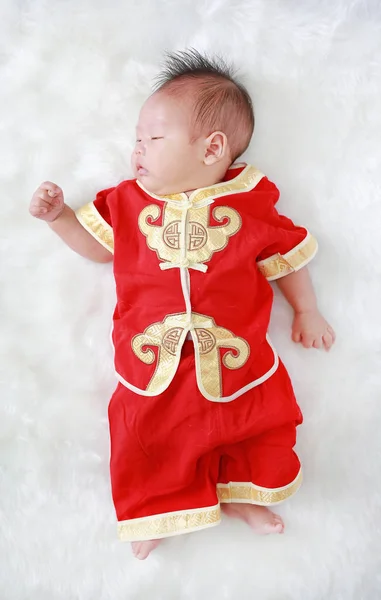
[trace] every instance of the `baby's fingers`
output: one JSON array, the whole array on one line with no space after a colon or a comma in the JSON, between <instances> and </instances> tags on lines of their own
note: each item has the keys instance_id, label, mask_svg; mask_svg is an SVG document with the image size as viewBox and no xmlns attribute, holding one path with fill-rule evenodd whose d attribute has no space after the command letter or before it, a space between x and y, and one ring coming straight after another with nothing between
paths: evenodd
<instances>
[{"instance_id":1,"label":"baby's fingers","mask_svg":"<svg viewBox=\"0 0 381 600\"><path fill-rule=\"evenodd\" d=\"M312 334L311 334L306 333L302 334L302 345L306 348L312 348L315 341L315 336Z\"/></svg>"},{"instance_id":2,"label":"baby's fingers","mask_svg":"<svg viewBox=\"0 0 381 600\"><path fill-rule=\"evenodd\" d=\"M293 330L292 333L292 338L293 342L298 343L301 341L301 332L298 330Z\"/></svg>"},{"instance_id":3,"label":"baby's fingers","mask_svg":"<svg viewBox=\"0 0 381 600\"><path fill-rule=\"evenodd\" d=\"M41 204L34 204L30 206L29 211L32 216L39 216L47 213L50 210L45 206L44 206Z\"/></svg>"},{"instance_id":4,"label":"baby's fingers","mask_svg":"<svg viewBox=\"0 0 381 600\"><path fill-rule=\"evenodd\" d=\"M60 204L60 200L55 198L56 197L52 197L48 191L40 190L37 194L37 198L44 202L45 204L53 206Z\"/></svg>"},{"instance_id":5,"label":"baby's fingers","mask_svg":"<svg viewBox=\"0 0 381 600\"><path fill-rule=\"evenodd\" d=\"M52 182L48 181L44 181L39 187L39 190L37 191L41 190L45 191L52 197L58 194L61 190L57 185Z\"/></svg>"},{"instance_id":6,"label":"baby's fingers","mask_svg":"<svg viewBox=\"0 0 381 600\"><path fill-rule=\"evenodd\" d=\"M48 202L48 200L44 200L41 196L36 196L38 197L35 197L31 204L30 209L30 213L34 216L45 214L53 209L53 204L51 198Z\"/></svg>"}]
</instances>

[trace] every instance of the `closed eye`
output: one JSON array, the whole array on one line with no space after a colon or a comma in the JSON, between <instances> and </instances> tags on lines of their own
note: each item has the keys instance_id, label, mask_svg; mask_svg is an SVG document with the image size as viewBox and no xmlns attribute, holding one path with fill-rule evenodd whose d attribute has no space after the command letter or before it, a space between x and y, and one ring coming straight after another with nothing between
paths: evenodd
<instances>
[{"instance_id":1,"label":"closed eye","mask_svg":"<svg viewBox=\"0 0 381 600\"><path fill-rule=\"evenodd\" d=\"M150 139L155 140L163 139L163 136L159 136L161 137L153 137Z\"/></svg>"}]
</instances>

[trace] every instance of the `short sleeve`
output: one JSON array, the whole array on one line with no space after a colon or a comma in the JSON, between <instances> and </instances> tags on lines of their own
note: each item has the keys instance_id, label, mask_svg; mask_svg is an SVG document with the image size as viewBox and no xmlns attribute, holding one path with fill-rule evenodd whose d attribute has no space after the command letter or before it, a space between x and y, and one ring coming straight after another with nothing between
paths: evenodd
<instances>
[{"instance_id":1,"label":"short sleeve","mask_svg":"<svg viewBox=\"0 0 381 600\"><path fill-rule=\"evenodd\" d=\"M114 239L112 225L112 220L109 199L110 194L114 191L115 186L101 191L97 194L95 200L83 206L76 211L76 217L81 224L97 241L113 254L114 250Z\"/></svg>"},{"instance_id":2,"label":"short sleeve","mask_svg":"<svg viewBox=\"0 0 381 600\"><path fill-rule=\"evenodd\" d=\"M316 254L318 247L316 239L310 233L306 228L294 225L291 219L281 215L277 211L274 206L270 207L265 219L267 227L268 237L268 243L263 249L257 259L257 264L260 271L269 281L275 280L299 270L308 264Z\"/></svg>"}]
</instances>

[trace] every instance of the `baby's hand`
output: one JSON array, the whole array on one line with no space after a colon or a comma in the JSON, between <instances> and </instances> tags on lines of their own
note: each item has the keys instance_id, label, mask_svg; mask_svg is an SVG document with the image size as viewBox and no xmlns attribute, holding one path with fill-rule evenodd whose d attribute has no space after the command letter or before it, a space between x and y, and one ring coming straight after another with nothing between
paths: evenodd
<instances>
[{"instance_id":1,"label":"baby's hand","mask_svg":"<svg viewBox=\"0 0 381 600\"><path fill-rule=\"evenodd\" d=\"M52 222L60 216L63 211L65 206L63 192L61 188L51 182L48 181L41 184L34 194L33 194L29 209L30 214L35 217L48 222Z\"/></svg>"},{"instance_id":2,"label":"baby's hand","mask_svg":"<svg viewBox=\"0 0 381 600\"><path fill-rule=\"evenodd\" d=\"M300 342L305 348L309 348L313 347L319 349L323 347L328 351L335 341L335 332L323 317L317 309L309 311L295 313L292 329L292 340L297 343Z\"/></svg>"}]
</instances>

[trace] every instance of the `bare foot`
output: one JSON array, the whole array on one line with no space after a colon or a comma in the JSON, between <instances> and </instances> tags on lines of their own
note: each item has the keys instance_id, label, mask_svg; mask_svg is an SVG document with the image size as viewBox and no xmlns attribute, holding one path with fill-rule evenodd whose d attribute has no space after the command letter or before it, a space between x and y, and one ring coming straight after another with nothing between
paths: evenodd
<instances>
[{"instance_id":1,"label":"bare foot","mask_svg":"<svg viewBox=\"0 0 381 600\"><path fill-rule=\"evenodd\" d=\"M274 513L266 507L256 505L233 503L231 504L222 504L221 507L225 513L232 517L238 518L246 522L256 533L261 534L284 533L284 523L280 516Z\"/></svg>"},{"instance_id":2,"label":"bare foot","mask_svg":"<svg viewBox=\"0 0 381 600\"><path fill-rule=\"evenodd\" d=\"M149 540L147 541L137 541L131 543L133 553L136 558L143 560L147 558L153 549L154 550L162 540Z\"/></svg>"}]
</instances>

